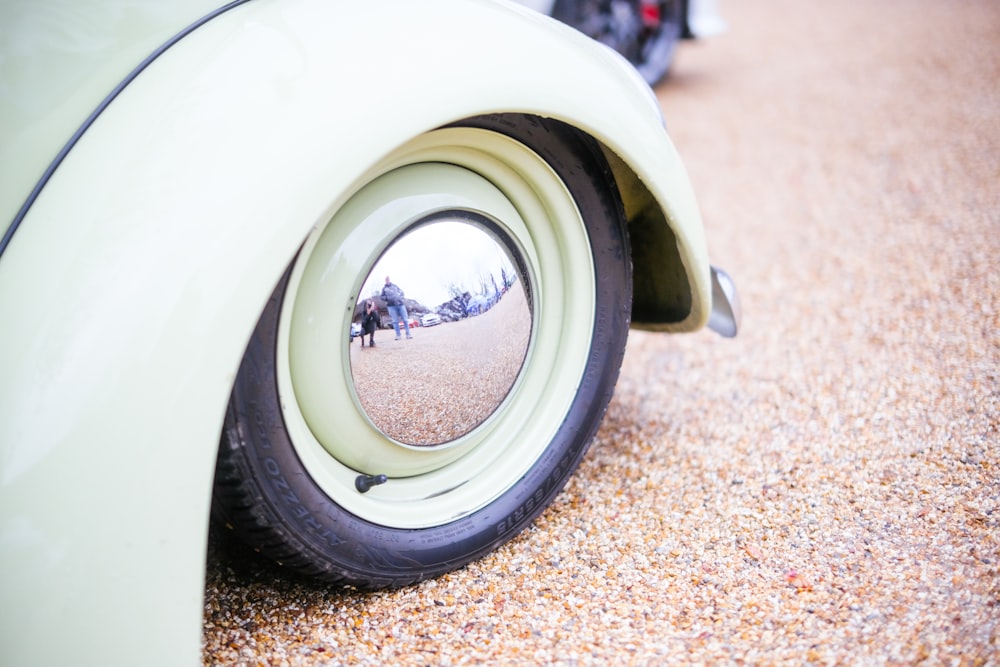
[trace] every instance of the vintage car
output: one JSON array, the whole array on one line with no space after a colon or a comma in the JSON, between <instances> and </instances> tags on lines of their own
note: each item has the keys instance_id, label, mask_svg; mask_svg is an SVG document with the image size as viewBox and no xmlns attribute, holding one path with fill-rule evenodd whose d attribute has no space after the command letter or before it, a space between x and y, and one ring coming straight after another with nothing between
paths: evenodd
<instances>
[{"instance_id":1,"label":"vintage car","mask_svg":"<svg viewBox=\"0 0 1000 667\"><path fill-rule=\"evenodd\" d=\"M628 59L650 85L656 84L668 73L679 41L712 36L727 29L716 8L716 0L517 0L522 4L560 20L614 49Z\"/></svg>"},{"instance_id":2,"label":"vintage car","mask_svg":"<svg viewBox=\"0 0 1000 667\"><path fill-rule=\"evenodd\" d=\"M421 326L425 327L429 327L441 324L441 317L436 313L430 312L425 314L420 317L420 322Z\"/></svg>"},{"instance_id":3,"label":"vintage car","mask_svg":"<svg viewBox=\"0 0 1000 667\"><path fill-rule=\"evenodd\" d=\"M583 456L615 388L629 327L683 333L706 327L734 336L739 315L731 280L709 264L697 203L649 88L621 56L554 20L515 4L489 0L389 0L372 4L326 0L91 0L0 2L0 522L3 665L90 664L197 665L210 514L268 557L324 581L364 588L403 586L460 567L517 535L552 501ZM364 354L344 336L374 265L400 249L438 246L437 237L450 238L450 257L473 255L491 261L482 276L506 275L514 286L488 314L512 329L502 358L489 334L466 337L464 355L505 378L470 421L432 432L417 416L441 414L443 399L471 400L460 384L413 392L389 415L376 408L359 376L384 348ZM420 339L398 343L401 350L429 349Z\"/></svg>"}]
</instances>

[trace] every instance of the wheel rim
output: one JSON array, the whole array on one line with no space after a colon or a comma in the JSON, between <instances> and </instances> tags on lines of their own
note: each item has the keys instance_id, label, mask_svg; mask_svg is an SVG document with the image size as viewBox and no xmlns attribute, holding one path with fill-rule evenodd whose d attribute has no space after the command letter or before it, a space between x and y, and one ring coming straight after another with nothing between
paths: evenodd
<instances>
[{"instance_id":1,"label":"wheel rim","mask_svg":"<svg viewBox=\"0 0 1000 667\"><path fill-rule=\"evenodd\" d=\"M314 479L333 501L355 515L383 526L417 528L444 524L480 509L507 490L530 469L556 433L575 395L590 348L595 308L593 263L584 224L568 190L547 163L522 144L498 133L474 128L446 128L429 133L395 151L367 176L351 199L309 237L292 272L282 308L277 350L278 384L286 426L297 453ZM346 337L362 283L386 248L416 224L443 211L468 212L487 219L504 233L522 261L521 278L530 292L531 330L523 365L497 409L466 433L436 447L417 447L388 438L366 414L353 383ZM389 482L359 494L354 483L359 475L388 475Z\"/></svg>"},{"instance_id":2,"label":"wheel rim","mask_svg":"<svg viewBox=\"0 0 1000 667\"><path fill-rule=\"evenodd\" d=\"M668 69L681 34L681 7L678 0L655 3L657 7L655 24L647 24L647 28L638 42L635 56L630 58L643 78L652 86L662 78Z\"/></svg>"}]
</instances>

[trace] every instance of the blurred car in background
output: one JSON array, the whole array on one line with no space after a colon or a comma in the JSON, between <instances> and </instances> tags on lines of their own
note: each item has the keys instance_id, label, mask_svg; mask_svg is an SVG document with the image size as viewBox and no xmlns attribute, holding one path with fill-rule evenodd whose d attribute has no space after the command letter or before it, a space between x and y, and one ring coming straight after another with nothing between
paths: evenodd
<instances>
[{"instance_id":1,"label":"blurred car in background","mask_svg":"<svg viewBox=\"0 0 1000 667\"><path fill-rule=\"evenodd\" d=\"M441 319L439 315L435 313L431 312L425 314L420 317L420 322L421 326L427 327L436 325L441 324Z\"/></svg>"},{"instance_id":2,"label":"blurred car in background","mask_svg":"<svg viewBox=\"0 0 1000 667\"><path fill-rule=\"evenodd\" d=\"M522 4L558 19L617 51L632 63L649 85L655 85L666 75L673 60L677 44L680 40L707 37L724 31L726 27L718 12L715 0L516 0Z\"/></svg>"}]
</instances>

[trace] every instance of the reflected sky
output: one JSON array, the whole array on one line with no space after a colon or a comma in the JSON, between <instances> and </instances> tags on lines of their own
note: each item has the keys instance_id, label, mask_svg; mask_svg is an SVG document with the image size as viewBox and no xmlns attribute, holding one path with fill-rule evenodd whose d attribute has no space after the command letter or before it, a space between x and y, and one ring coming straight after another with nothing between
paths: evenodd
<instances>
[{"instance_id":1,"label":"reflected sky","mask_svg":"<svg viewBox=\"0 0 1000 667\"><path fill-rule=\"evenodd\" d=\"M430 309L452 299L449 285L457 285L472 294L480 293L481 277L488 281L491 273L498 286L502 286L502 268L510 277L515 274L512 263L501 245L479 227L459 220L437 219L433 223L417 228L399 239L380 257L362 287L360 299L380 293L387 275L405 292L406 298L416 300Z\"/></svg>"}]
</instances>

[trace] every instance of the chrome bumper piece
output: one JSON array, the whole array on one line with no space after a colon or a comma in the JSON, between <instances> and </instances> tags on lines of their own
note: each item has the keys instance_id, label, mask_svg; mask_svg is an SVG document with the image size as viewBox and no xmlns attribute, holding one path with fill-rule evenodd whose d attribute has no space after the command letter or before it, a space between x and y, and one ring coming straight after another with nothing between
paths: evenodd
<instances>
[{"instance_id":1,"label":"chrome bumper piece","mask_svg":"<svg viewBox=\"0 0 1000 667\"><path fill-rule=\"evenodd\" d=\"M736 336L740 324L741 314L739 299L733 280L724 270L711 266L712 292L712 305L708 328L725 337L731 338Z\"/></svg>"}]
</instances>

